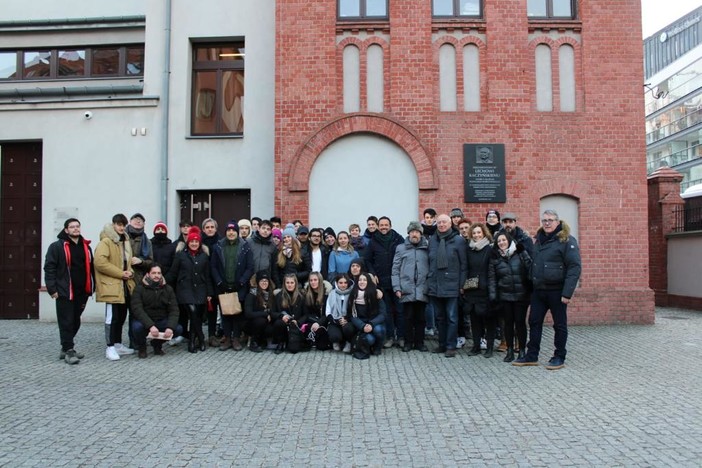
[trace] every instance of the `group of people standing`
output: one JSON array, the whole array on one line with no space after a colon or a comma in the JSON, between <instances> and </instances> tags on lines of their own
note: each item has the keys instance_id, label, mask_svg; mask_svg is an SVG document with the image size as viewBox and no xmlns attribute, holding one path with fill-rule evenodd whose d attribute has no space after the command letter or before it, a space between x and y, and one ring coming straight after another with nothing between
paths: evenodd
<instances>
[{"instance_id":1,"label":"group of people standing","mask_svg":"<svg viewBox=\"0 0 702 468\"><path fill-rule=\"evenodd\" d=\"M89 242L81 236L79 220L69 218L45 257L45 281L48 293L55 298L61 343L60 358L73 365L84 357L74 349L74 341L87 300L95 290L97 302L105 302L106 358L112 360L137 352L140 358L146 358L149 339L156 355L164 354L163 343L174 345L186 342L191 354L214 346L223 351L248 349L254 353L271 348L276 354L314 349L343 351L364 360L396 344L404 351L426 352L425 335L438 330L438 347L432 351L451 358L465 342L466 329L471 329L473 345L467 355L481 355L481 340L485 343L484 357L492 357L499 322L506 350L505 361L520 366L537 365L544 316L549 309L554 318L555 352L547 368L563 368L567 335L566 309L581 273L578 245L554 210L545 210L535 241L517 225L517 215L489 210L485 222L471 223L458 208L439 216L434 209L426 209L421 222L410 222L405 238L393 229L390 218L369 216L364 234L356 223L336 234L332 227L307 229L299 220L282 227L280 218L228 221L221 238L216 220L208 218L198 227L182 221L178 238L171 241L166 224L156 223L151 239L144 232L145 217L137 212L129 220L122 214L115 215L102 231L94 255ZM130 346L122 345L122 328L127 322ZM527 344L526 316L530 305L530 338ZM204 335L203 322L207 322L208 339Z\"/></svg>"}]
</instances>

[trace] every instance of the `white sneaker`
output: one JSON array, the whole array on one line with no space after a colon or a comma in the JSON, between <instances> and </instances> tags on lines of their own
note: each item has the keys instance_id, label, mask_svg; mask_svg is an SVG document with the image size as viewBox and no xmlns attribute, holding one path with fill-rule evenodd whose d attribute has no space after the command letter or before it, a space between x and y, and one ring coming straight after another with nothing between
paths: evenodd
<instances>
[{"instance_id":1,"label":"white sneaker","mask_svg":"<svg viewBox=\"0 0 702 468\"><path fill-rule=\"evenodd\" d=\"M458 337L457 339L457 343L456 347L459 349L460 349L464 346L466 342L466 338L464 337Z\"/></svg>"},{"instance_id":2,"label":"white sneaker","mask_svg":"<svg viewBox=\"0 0 702 468\"><path fill-rule=\"evenodd\" d=\"M482 350L486 350L487 348L487 344L486 339L482 338L481 337L480 348Z\"/></svg>"},{"instance_id":3,"label":"white sneaker","mask_svg":"<svg viewBox=\"0 0 702 468\"><path fill-rule=\"evenodd\" d=\"M115 347L116 346L108 346L106 349L106 358L109 360L113 361L120 360L120 357Z\"/></svg>"},{"instance_id":4,"label":"white sneaker","mask_svg":"<svg viewBox=\"0 0 702 468\"><path fill-rule=\"evenodd\" d=\"M340 344L338 343L333 343L333 350L336 351L340 351L341 349Z\"/></svg>"},{"instance_id":5,"label":"white sneaker","mask_svg":"<svg viewBox=\"0 0 702 468\"><path fill-rule=\"evenodd\" d=\"M435 333L433 328L425 328L425 336L435 336Z\"/></svg>"},{"instance_id":6,"label":"white sneaker","mask_svg":"<svg viewBox=\"0 0 702 468\"><path fill-rule=\"evenodd\" d=\"M351 351L351 343L349 342L347 342L344 347L343 350L343 352L349 354Z\"/></svg>"},{"instance_id":7,"label":"white sneaker","mask_svg":"<svg viewBox=\"0 0 702 468\"><path fill-rule=\"evenodd\" d=\"M121 343L115 343L114 347L119 355L130 355L135 353L134 349L126 347Z\"/></svg>"},{"instance_id":8,"label":"white sneaker","mask_svg":"<svg viewBox=\"0 0 702 468\"><path fill-rule=\"evenodd\" d=\"M186 339L182 336L177 336L179 337L174 338L169 341L167 341L167 344L170 346L176 346L179 344L184 342L185 340Z\"/></svg>"}]
</instances>

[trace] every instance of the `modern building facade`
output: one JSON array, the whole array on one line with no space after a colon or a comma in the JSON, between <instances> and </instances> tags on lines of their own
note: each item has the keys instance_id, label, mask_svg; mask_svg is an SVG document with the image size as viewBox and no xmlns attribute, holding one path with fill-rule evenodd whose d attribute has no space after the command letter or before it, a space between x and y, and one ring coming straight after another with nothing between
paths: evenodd
<instances>
[{"instance_id":1,"label":"modern building facade","mask_svg":"<svg viewBox=\"0 0 702 468\"><path fill-rule=\"evenodd\" d=\"M622 0L614 10L605 0L426 0L408 3L389 0L281 0L275 2L207 0L196 4L179 0L156 2L40 2L31 9L3 0L0 26L0 144L3 184L18 180L23 192L2 191L3 269L2 310L23 315L54 314L45 292L35 297L43 253L68 215L82 219L84 233L95 240L103 224L116 212L145 214L148 227L165 218L173 232L181 218L202 219L210 214L221 221L254 213L345 230L351 222L363 224L368 215L389 215L399 233L428 206L442 213L459 206L473 221L483 221L488 207L519 214L519 224L535 235L543 208L556 208L580 241L584 271L571 310L571 323L653 322L653 295L648 286L647 247L618 241L618 227L641 233L647 228L646 169L640 157L644 150L639 0ZM18 281L18 265L29 265L21 288L7 286L8 274ZM23 246L13 268L3 266L17 245ZM37 245L33 250L23 248L32 237Z\"/></svg>"},{"instance_id":2,"label":"modern building facade","mask_svg":"<svg viewBox=\"0 0 702 468\"><path fill-rule=\"evenodd\" d=\"M36 1L29 8L26 3L1 0L0 5L0 145L2 168L2 253L0 317L38 317L40 306L44 317L54 314L52 301L39 293L43 255L69 215L82 220L84 236L96 244L103 225L116 213L144 213L148 230L158 221L168 222L172 238L178 235L178 223L182 218L199 222L211 215L222 222L257 215L273 215L275 4L253 0L197 2L196 12L192 2L177 0L156 1ZM99 317L103 310L90 301L88 313Z\"/></svg>"},{"instance_id":3,"label":"modern building facade","mask_svg":"<svg viewBox=\"0 0 702 468\"><path fill-rule=\"evenodd\" d=\"M680 191L685 191L688 187L702 183L702 6L667 26L644 40L645 100L646 118L647 168L649 175L661 167L671 167L684 175Z\"/></svg>"}]
</instances>

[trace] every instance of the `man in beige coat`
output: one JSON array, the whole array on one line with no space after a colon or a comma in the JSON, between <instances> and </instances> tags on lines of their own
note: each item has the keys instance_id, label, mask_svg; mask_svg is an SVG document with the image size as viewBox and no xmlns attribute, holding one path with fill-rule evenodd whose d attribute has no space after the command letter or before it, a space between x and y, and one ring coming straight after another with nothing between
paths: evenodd
<instances>
[{"instance_id":1,"label":"man in beige coat","mask_svg":"<svg viewBox=\"0 0 702 468\"><path fill-rule=\"evenodd\" d=\"M120 355L133 354L134 350L122 344L122 329L127 316L127 305L129 296L135 287L133 270L131 264L132 253L129 240L125 232L128 221L124 214L116 214L112 219L112 223L106 224L100 235L100 241L95 250L94 259L96 282L96 301L106 303L105 321L106 353L107 359L115 361L120 359Z\"/></svg>"}]
</instances>

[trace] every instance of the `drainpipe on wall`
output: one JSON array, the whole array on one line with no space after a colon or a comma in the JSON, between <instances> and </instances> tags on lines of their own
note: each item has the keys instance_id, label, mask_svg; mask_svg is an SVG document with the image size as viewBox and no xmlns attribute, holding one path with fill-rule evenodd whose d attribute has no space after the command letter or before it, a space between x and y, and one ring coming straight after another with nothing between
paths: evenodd
<instances>
[{"instance_id":1,"label":"drainpipe on wall","mask_svg":"<svg viewBox=\"0 0 702 468\"><path fill-rule=\"evenodd\" d=\"M168 188L169 158L169 100L170 78L171 31L172 0L166 0L165 5L165 49L166 53L162 83L162 126L161 165L161 204L160 211L163 222L168 225L168 210L167 206Z\"/></svg>"}]
</instances>

